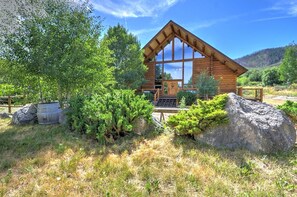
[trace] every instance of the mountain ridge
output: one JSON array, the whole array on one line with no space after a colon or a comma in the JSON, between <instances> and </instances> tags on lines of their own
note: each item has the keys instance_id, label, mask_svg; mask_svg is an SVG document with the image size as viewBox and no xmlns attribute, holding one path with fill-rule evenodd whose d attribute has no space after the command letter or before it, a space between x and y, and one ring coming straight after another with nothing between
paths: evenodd
<instances>
[{"instance_id":1,"label":"mountain ridge","mask_svg":"<svg viewBox=\"0 0 297 197\"><path fill-rule=\"evenodd\" d=\"M263 49L244 56L240 58L234 59L236 62L243 66L247 68L259 68L276 66L280 65L282 60L283 59L286 47L284 46L285 47L269 48Z\"/></svg>"}]
</instances>

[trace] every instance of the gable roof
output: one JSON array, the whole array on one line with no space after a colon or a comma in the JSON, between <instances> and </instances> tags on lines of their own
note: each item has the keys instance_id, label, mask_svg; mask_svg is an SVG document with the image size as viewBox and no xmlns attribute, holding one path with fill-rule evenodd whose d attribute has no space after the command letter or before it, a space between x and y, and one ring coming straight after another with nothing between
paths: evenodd
<instances>
[{"instance_id":1,"label":"gable roof","mask_svg":"<svg viewBox=\"0 0 297 197\"><path fill-rule=\"evenodd\" d=\"M203 55L207 57L211 57L212 56L223 64L227 66L235 73L239 76L248 70L224 54L196 36L184 28L174 22L171 20L143 47L144 53L145 61L149 61L151 59L175 37L176 37L184 41L184 42Z\"/></svg>"}]
</instances>

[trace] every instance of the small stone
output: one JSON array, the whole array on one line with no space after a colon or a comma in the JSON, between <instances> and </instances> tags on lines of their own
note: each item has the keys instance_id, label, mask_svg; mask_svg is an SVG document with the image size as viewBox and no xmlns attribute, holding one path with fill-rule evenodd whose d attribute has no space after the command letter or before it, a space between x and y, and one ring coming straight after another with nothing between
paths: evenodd
<instances>
[{"instance_id":1,"label":"small stone","mask_svg":"<svg viewBox=\"0 0 297 197\"><path fill-rule=\"evenodd\" d=\"M0 113L0 119L5 119L10 118L9 114L4 112L5 113Z\"/></svg>"}]
</instances>

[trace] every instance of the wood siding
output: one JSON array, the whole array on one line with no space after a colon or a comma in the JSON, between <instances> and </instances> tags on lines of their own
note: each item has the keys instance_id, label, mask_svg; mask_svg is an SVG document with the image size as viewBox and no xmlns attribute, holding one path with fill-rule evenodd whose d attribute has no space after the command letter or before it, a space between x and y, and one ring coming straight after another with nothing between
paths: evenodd
<instances>
[{"instance_id":1,"label":"wood siding","mask_svg":"<svg viewBox=\"0 0 297 197\"><path fill-rule=\"evenodd\" d=\"M147 89L154 89L155 79L155 63L153 62L148 62L150 63L146 63L146 64L148 68L147 72L145 74L145 78L147 81L146 83L142 85L142 88Z\"/></svg>"},{"instance_id":2,"label":"wood siding","mask_svg":"<svg viewBox=\"0 0 297 197\"><path fill-rule=\"evenodd\" d=\"M220 80L220 84L219 87L220 93L227 93L232 92L236 93L236 82L237 76L230 68L225 65L222 64L218 61L214 61L213 64L213 74L215 78L215 79Z\"/></svg>"},{"instance_id":3,"label":"wood siding","mask_svg":"<svg viewBox=\"0 0 297 197\"><path fill-rule=\"evenodd\" d=\"M216 79L220 80L219 89L220 93L236 92L236 80L237 76L236 75L230 68L225 65L224 65L217 60L213 60L212 65L211 71L215 78ZM207 57L203 58L194 59L193 64L193 80L194 84L195 84L197 77L204 69L208 72L210 71L211 59Z\"/></svg>"}]
</instances>

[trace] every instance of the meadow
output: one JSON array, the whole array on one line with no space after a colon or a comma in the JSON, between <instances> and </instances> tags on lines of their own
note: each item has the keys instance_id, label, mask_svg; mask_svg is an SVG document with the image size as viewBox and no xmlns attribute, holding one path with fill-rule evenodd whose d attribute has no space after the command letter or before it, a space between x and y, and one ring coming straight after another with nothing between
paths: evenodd
<instances>
[{"instance_id":1,"label":"meadow","mask_svg":"<svg viewBox=\"0 0 297 197\"><path fill-rule=\"evenodd\" d=\"M101 145L96 141L78 133L70 132L65 126L57 125L46 126L42 125L14 126L10 125L10 120L0 120L0 196L296 196L297 174L297 147L288 152L272 154L253 153L243 150L233 150L217 149L197 142L190 138L178 136L167 130L163 132L151 131L142 136L135 135L129 135L119 139L113 144Z\"/></svg>"}]
</instances>

